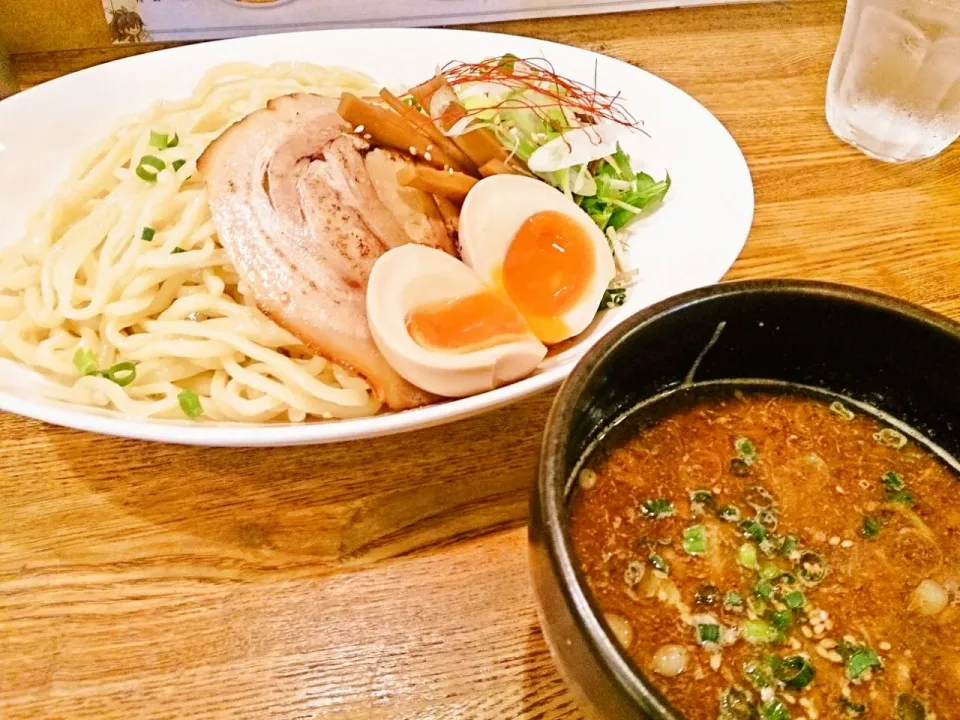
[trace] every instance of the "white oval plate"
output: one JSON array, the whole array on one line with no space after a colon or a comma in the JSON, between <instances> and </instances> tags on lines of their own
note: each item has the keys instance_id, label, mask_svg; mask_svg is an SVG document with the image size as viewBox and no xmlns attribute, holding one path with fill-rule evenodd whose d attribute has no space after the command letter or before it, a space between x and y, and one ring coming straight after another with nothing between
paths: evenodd
<instances>
[{"instance_id":1,"label":"white oval plate","mask_svg":"<svg viewBox=\"0 0 960 720\"><path fill-rule=\"evenodd\" d=\"M505 53L548 59L560 74L596 85L610 94L620 92L627 108L642 122L650 138L636 134L623 145L639 166L659 179L667 168L674 183L661 208L631 226L630 258L641 270L624 306L602 314L574 345L546 359L532 377L490 392L418 409L360 419L282 424L242 424L131 418L112 411L75 406L37 397L33 373L6 360L0 367L0 409L65 426L112 435L186 444L232 446L268 446L333 442L384 435L441 424L497 408L558 384L582 355L600 336L632 313L674 294L718 281L735 260L748 236L754 209L753 187L746 163L733 138L707 110L679 89L651 74L620 61L580 49L527 38L475 32L415 29L376 29L309 32L238 39L165 50L107 63L45 84L0 102L0 243L15 242L22 236L26 218L61 181L72 158L112 128L120 117L144 109L156 100L186 97L203 74L213 66L235 60L264 64L280 61L302 61L355 68L385 85L413 85L450 60L473 61Z\"/></svg>"}]
</instances>

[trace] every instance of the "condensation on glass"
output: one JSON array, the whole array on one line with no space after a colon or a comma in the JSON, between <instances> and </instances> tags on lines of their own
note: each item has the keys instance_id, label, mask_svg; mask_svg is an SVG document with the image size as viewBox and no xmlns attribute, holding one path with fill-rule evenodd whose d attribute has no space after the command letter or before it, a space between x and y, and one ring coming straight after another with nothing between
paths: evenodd
<instances>
[{"instance_id":1,"label":"condensation on glass","mask_svg":"<svg viewBox=\"0 0 960 720\"><path fill-rule=\"evenodd\" d=\"M826 104L827 121L837 136L871 156L889 162L917 160L933 156L941 152L960 136L960 0L848 0L842 33L829 75Z\"/></svg>"}]
</instances>

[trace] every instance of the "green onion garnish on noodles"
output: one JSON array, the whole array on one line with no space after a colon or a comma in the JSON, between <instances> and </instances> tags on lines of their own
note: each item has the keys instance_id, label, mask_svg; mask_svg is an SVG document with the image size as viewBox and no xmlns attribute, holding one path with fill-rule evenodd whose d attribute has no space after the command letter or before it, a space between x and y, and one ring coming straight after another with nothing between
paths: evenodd
<instances>
[{"instance_id":1,"label":"green onion garnish on noodles","mask_svg":"<svg viewBox=\"0 0 960 720\"><path fill-rule=\"evenodd\" d=\"M172 162L172 168L175 172L177 171L186 164L186 160L182 159L177 159Z\"/></svg>"},{"instance_id":2,"label":"green onion garnish on noodles","mask_svg":"<svg viewBox=\"0 0 960 720\"><path fill-rule=\"evenodd\" d=\"M195 419L204 413L197 393L189 389L185 389L179 393L177 397L180 406L185 415L191 419Z\"/></svg>"},{"instance_id":3,"label":"green onion garnish on noodles","mask_svg":"<svg viewBox=\"0 0 960 720\"><path fill-rule=\"evenodd\" d=\"M162 150L168 147L168 134L160 133L150 130L149 145L157 149Z\"/></svg>"},{"instance_id":4,"label":"green onion garnish on noodles","mask_svg":"<svg viewBox=\"0 0 960 720\"><path fill-rule=\"evenodd\" d=\"M187 251L183 248L178 246L174 248L171 252L171 254L178 254L186 252Z\"/></svg>"},{"instance_id":5,"label":"green onion garnish on noodles","mask_svg":"<svg viewBox=\"0 0 960 720\"><path fill-rule=\"evenodd\" d=\"M150 146L160 150L177 147L179 144L179 138L177 134L174 134L172 138L166 134L153 131L151 131L149 142Z\"/></svg>"},{"instance_id":6,"label":"green onion garnish on noodles","mask_svg":"<svg viewBox=\"0 0 960 720\"><path fill-rule=\"evenodd\" d=\"M155 182L158 174L166 167L166 163L162 159L150 155L146 155L141 158L139 163L135 169L137 176L148 182Z\"/></svg>"},{"instance_id":7,"label":"green onion garnish on noodles","mask_svg":"<svg viewBox=\"0 0 960 720\"><path fill-rule=\"evenodd\" d=\"M129 361L119 363L104 371L100 375L121 387L125 387L134 381L136 377L136 367L134 363Z\"/></svg>"},{"instance_id":8,"label":"green onion garnish on noodles","mask_svg":"<svg viewBox=\"0 0 960 720\"><path fill-rule=\"evenodd\" d=\"M88 349L82 348L78 348L75 352L73 358L73 363L82 377L93 374L97 372L97 364L93 352Z\"/></svg>"},{"instance_id":9,"label":"green onion garnish on noodles","mask_svg":"<svg viewBox=\"0 0 960 720\"><path fill-rule=\"evenodd\" d=\"M149 226L145 226L142 231L141 238L143 240L149 242L153 240L155 233L155 229Z\"/></svg>"}]
</instances>

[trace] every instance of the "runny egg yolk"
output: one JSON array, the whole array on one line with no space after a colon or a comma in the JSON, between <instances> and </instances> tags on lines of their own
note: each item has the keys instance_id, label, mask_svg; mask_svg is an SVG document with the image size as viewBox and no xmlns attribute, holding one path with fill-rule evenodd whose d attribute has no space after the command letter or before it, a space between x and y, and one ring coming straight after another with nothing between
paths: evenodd
<instances>
[{"instance_id":1,"label":"runny egg yolk","mask_svg":"<svg viewBox=\"0 0 960 720\"><path fill-rule=\"evenodd\" d=\"M492 292L483 291L476 294L428 303L414 310L407 318L407 330L415 342L425 348L449 352L469 352L528 337L529 331L523 319L515 309Z\"/></svg>"},{"instance_id":2,"label":"runny egg yolk","mask_svg":"<svg viewBox=\"0 0 960 720\"><path fill-rule=\"evenodd\" d=\"M502 272L503 288L510 299L525 317L536 334L545 342L555 341L549 336L563 333L563 325L559 318L567 311L574 307L588 288L595 271L595 257L591 239L585 230L570 216L561 212L549 210L535 213L524 222L515 235L505 256Z\"/></svg>"}]
</instances>

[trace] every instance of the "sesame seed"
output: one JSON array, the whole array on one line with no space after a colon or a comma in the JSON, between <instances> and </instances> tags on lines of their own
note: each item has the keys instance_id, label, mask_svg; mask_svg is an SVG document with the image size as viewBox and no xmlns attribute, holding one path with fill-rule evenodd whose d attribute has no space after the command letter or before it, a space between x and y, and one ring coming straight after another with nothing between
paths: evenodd
<instances>
[{"instance_id":1,"label":"sesame seed","mask_svg":"<svg viewBox=\"0 0 960 720\"><path fill-rule=\"evenodd\" d=\"M805 626L802 626L801 630L805 637L810 638L812 637L813 633L813 632L808 626L804 625Z\"/></svg>"},{"instance_id":2,"label":"sesame seed","mask_svg":"<svg viewBox=\"0 0 960 720\"><path fill-rule=\"evenodd\" d=\"M718 654L713 654L710 658L710 666L714 671L718 671L721 665L722 661L722 656Z\"/></svg>"},{"instance_id":3,"label":"sesame seed","mask_svg":"<svg viewBox=\"0 0 960 720\"><path fill-rule=\"evenodd\" d=\"M837 644L835 640L829 639L824 639L818 644L822 647L826 649L831 649L835 648Z\"/></svg>"},{"instance_id":4,"label":"sesame seed","mask_svg":"<svg viewBox=\"0 0 960 720\"><path fill-rule=\"evenodd\" d=\"M418 153L417 149L413 146L409 146L409 152L412 156L416 156Z\"/></svg>"},{"instance_id":5,"label":"sesame seed","mask_svg":"<svg viewBox=\"0 0 960 720\"><path fill-rule=\"evenodd\" d=\"M844 494L844 490L843 489L840 485L836 485L835 488L836 492L840 494Z\"/></svg>"},{"instance_id":6,"label":"sesame seed","mask_svg":"<svg viewBox=\"0 0 960 720\"><path fill-rule=\"evenodd\" d=\"M427 151L424 154L424 159L428 162L432 160L431 152Z\"/></svg>"},{"instance_id":7,"label":"sesame seed","mask_svg":"<svg viewBox=\"0 0 960 720\"><path fill-rule=\"evenodd\" d=\"M447 172L451 175L455 174L454 173L454 170L451 168L447 168Z\"/></svg>"},{"instance_id":8,"label":"sesame seed","mask_svg":"<svg viewBox=\"0 0 960 720\"><path fill-rule=\"evenodd\" d=\"M362 139L369 140L372 138L371 134L365 132Z\"/></svg>"},{"instance_id":9,"label":"sesame seed","mask_svg":"<svg viewBox=\"0 0 960 720\"><path fill-rule=\"evenodd\" d=\"M428 144L426 147L426 151L430 151L433 149L433 145L432 144Z\"/></svg>"},{"instance_id":10,"label":"sesame seed","mask_svg":"<svg viewBox=\"0 0 960 720\"><path fill-rule=\"evenodd\" d=\"M802 646L800 642L795 638L791 638L790 640L790 644L792 649L797 650L801 649Z\"/></svg>"},{"instance_id":11,"label":"sesame seed","mask_svg":"<svg viewBox=\"0 0 960 720\"><path fill-rule=\"evenodd\" d=\"M837 546L839 545L841 541L839 537L835 536L830 538L829 543L832 546Z\"/></svg>"},{"instance_id":12,"label":"sesame seed","mask_svg":"<svg viewBox=\"0 0 960 720\"><path fill-rule=\"evenodd\" d=\"M854 543L850 539L842 541L841 546L843 548L848 548L852 547Z\"/></svg>"},{"instance_id":13,"label":"sesame seed","mask_svg":"<svg viewBox=\"0 0 960 720\"><path fill-rule=\"evenodd\" d=\"M357 126L356 127L354 131L354 132L360 134L364 132L365 126L361 124Z\"/></svg>"},{"instance_id":14,"label":"sesame seed","mask_svg":"<svg viewBox=\"0 0 960 720\"><path fill-rule=\"evenodd\" d=\"M882 651L889 651L893 648L892 647L890 643L885 641L883 641L879 643L879 649Z\"/></svg>"}]
</instances>

